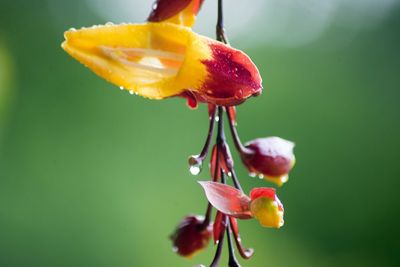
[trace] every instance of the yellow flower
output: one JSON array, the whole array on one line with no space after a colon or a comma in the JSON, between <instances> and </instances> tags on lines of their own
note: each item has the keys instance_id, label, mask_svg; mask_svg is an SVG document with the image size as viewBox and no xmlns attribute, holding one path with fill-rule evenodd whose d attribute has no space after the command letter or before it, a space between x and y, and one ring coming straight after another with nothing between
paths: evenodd
<instances>
[{"instance_id":1,"label":"yellow flower","mask_svg":"<svg viewBox=\"0 0 400 267\"><path fill-rule=\"evenodd\" d=\"M256 67L248 56L242 52L222 43L194 33L190 28L166 22L156 23L148 23L140 24L128 24L95 26L78 30L70 30L65 33L65 42L61 45L66 52L106 80L124 89L150 99L162 99L174 96L181 96L195 102L204 102L227 106L239 104L250 96L259 94L262 89L261 84L261 78Z\"/></svg>"}]
</instances>

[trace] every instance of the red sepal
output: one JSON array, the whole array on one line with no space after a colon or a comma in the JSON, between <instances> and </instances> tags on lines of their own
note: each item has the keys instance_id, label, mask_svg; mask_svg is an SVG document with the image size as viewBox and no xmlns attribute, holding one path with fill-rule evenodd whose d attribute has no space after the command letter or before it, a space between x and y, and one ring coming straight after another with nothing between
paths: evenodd
<instances>
[{"instance_id":1,"label":"red sepal","mask_svg":"<svg viewBox=\"0 0 400 267\"><path fill-rule=\"evenodd\" d=\"M204 190L206 194L208 201L218 210L227 215L242 219L248 219L252 218L250 207L250 198L243 193L239 190L231 186L215 182L205 181L199 181Z\"/></svg>"},{"instance_id":2,"label":"red sepal","mask_svg":"<svg viewBox=\"0 0 400 267\"><path fill-rule=\"evenodd\" d=\"M256 199L260 197L266 197L271 199L274 200L276 199L276 192L274 188L255 188L251 190L250 195L251 200L252 200Z\"/></svg>"},{"instance_id":3,"label":"red sepal","mask_svg":"<svg viewBox=\"0 0 400 267\"><path fill-rule=\"evenodd\" d=\"M221 233L225 231L226 227L226 215L218 211L217 211L213 226L213 232L214 244L218 244L217 243L220 238Z\"/></svg>"},{"instance_id":4,"label":"red sepal","mask_svg":"<svg viewBox=\"0 0 400 267\"><path fill-rule=\"evenodd\" d=\"M217 159L218 150L216 145L214 145L211 156L210 163L210 173L213 178L212 180L215 182L219 181L221 176L219 163ZM218 171L216 168L218 164ZM216 174L216 170L217 172Z\"/></svg>"}]
</instances>

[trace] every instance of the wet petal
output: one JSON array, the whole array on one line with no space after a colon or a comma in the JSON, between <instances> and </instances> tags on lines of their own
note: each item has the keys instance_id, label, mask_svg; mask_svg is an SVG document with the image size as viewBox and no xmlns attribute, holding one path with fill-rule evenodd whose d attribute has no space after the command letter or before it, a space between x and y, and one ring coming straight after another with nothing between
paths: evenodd
<instances>
[{"instance_id":1,"label":"wet petal","mask_svg":"<svg viewBox=\"0 0 400 267\"><path fill-rule=\"evenodd\" d=\"M130 24L95 26L90 28L83 28L79 30L70 30L65 33L65 42L61 45L69 54L88 67L101 77L119 86L148 98L159 99L180 94L187 88L195 88L200 86L201 80L206 74L205 68L199 63L201 59L207 58L209 54L206 44L197 41L193 46L194 41L200 38L189 29L168 23L148 23L144 24Z\"/></svg>"},{"instance_id":2,"label":"wet petal","mask_svg":"<svg viewBox=\"0 0 400 267\"><path fill-rule=\"evenodd\" d=\"M122 88L151 99L161 99L174 96L182 96L189 99L190 106L195 107L197 102L204 102L216 105L225 105L229 106L239 104L256 92L261 90L261 80L257 68L244 53L214 40L196 34L189 28L169 23L147 23L143 24L130 24L95 26L78 30L70 30L65 33L65 42L61 45L69 54L88 67L98 75Z\"/></svg>"},{"instance_id":3,"label":"wet petal","mask_svg":"<svg viewBox=\"0 0 400 267\"><path fill-rule=\"evenodd\" d=\"M208 75L202 87L203 94L200 97L203 102L215 103L219 105L229 106L236 105L241 103L251 96L261 93L262 89L262 80L257 68L248 56L244 53L221 43L210 43L209 45L212 52L212 58L203 61L203 64L206 66Z\"/></svg>"}]
</instances>

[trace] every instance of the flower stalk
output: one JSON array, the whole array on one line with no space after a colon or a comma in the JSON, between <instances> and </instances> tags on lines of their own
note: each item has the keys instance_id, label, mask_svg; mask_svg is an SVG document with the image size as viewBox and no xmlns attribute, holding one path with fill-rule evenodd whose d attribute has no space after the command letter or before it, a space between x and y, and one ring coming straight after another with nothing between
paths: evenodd
<instances>
[{"instance_id":1,"label":"flower stalk","mask_svg":"<svg viewBox=\"0 0 400 267\"><path fill-rule=\"evenodd\" d=\"M280 228L283 224L283 206L277 196L274 188L253 188L248 196L243 189L234 167L234 162L226 138L224 128L225 112L234 145L248 171L280 186L287 181L289 171L293 168L295 160L293 152L294 143L277 137L258 138L242 144L236 128L236 106L243 103L250 97L260 95L262 91L262 79L257 67L245 53L230 46L224 27L223 12L223 0L218 0L216 31L216 41L196 33L191 28L202 5L204 0L156 0L146 23L114 25L110 23L77 30L73 28L65 32L62 47L65 51L99 76L131 94L158 100L174 97L184 98L190 108L195 109L199 103L207 103L209 112L209 126L205 142L199 154L190 156L188 160L191 174L199 175L212 145L210 160L210 181L199 181L205 192L208 201L205 216L190 215L183 218L170 237L175 252L184 257L191 257L206 247L212 238L217 246L215 255L210 266L215 267L219 265L226 234L229 256L228 267L241 267L235 255L234 243L242 259L249 259L255 250L243 247L240 236L237 220L257 219L263 227ZM214 131L218 131L213 145ZM213 223L212 219L214 207L216 211Z\"/></svg>"}]
</instances>

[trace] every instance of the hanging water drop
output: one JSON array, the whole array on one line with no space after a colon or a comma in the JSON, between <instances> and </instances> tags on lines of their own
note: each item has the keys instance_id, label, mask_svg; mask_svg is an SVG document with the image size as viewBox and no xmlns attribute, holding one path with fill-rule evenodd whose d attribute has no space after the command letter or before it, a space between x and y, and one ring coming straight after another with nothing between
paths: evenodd
<instances>
[{"instance_id":1,"label":"hanging water drop","mask_svg":"<svg viewBox=\"0 0 400 267\"><path fill-rule=\"evenodd\" d=\"M124 87L122 86L119 87L120 90L124 90Z\"/></svg>"},{"instance_id":2,"label":"hanging water drop","mask_svg":"<svg viewBox=\"0 0 400 267\"><path fill-rule=\"evenodd\" d=\"M135 91L131 90L128 92L132 95L135 93L133 92Z\"/></svg>"},{"instance_id":3,"label":"hanging water drop","mask_svg":"<svg viewBox=\"0 0 400 267\"><path fill-rule=\"evenodd\" d=\"M202 160L198 158L198 155L192 155L194 156L190 156L188 161L189 165L189 170L192 175L197 175L201 172L202 164Z\"/></svg>"},{"instance_id":4,"label":"hanging water drop","mask_svg":"<svg viewBox=\"0 0 400 267\"><path fill-rule=\"evenodd\" d=\"M201 165L193 165L191 166L190 166L189 170L192 175L198 175L201 171Z\"/></svg>"},{"instance_id":5,"label":"hanging water drop","mask_svg":"<svg viewBox=\"0 0 400 267\"><path fill-rule=\"evenodd\" d=\"M259 174L258 177L259 179L263 179L264 177L264 175L263 174Z\"/></svg>"}]
</instances>

